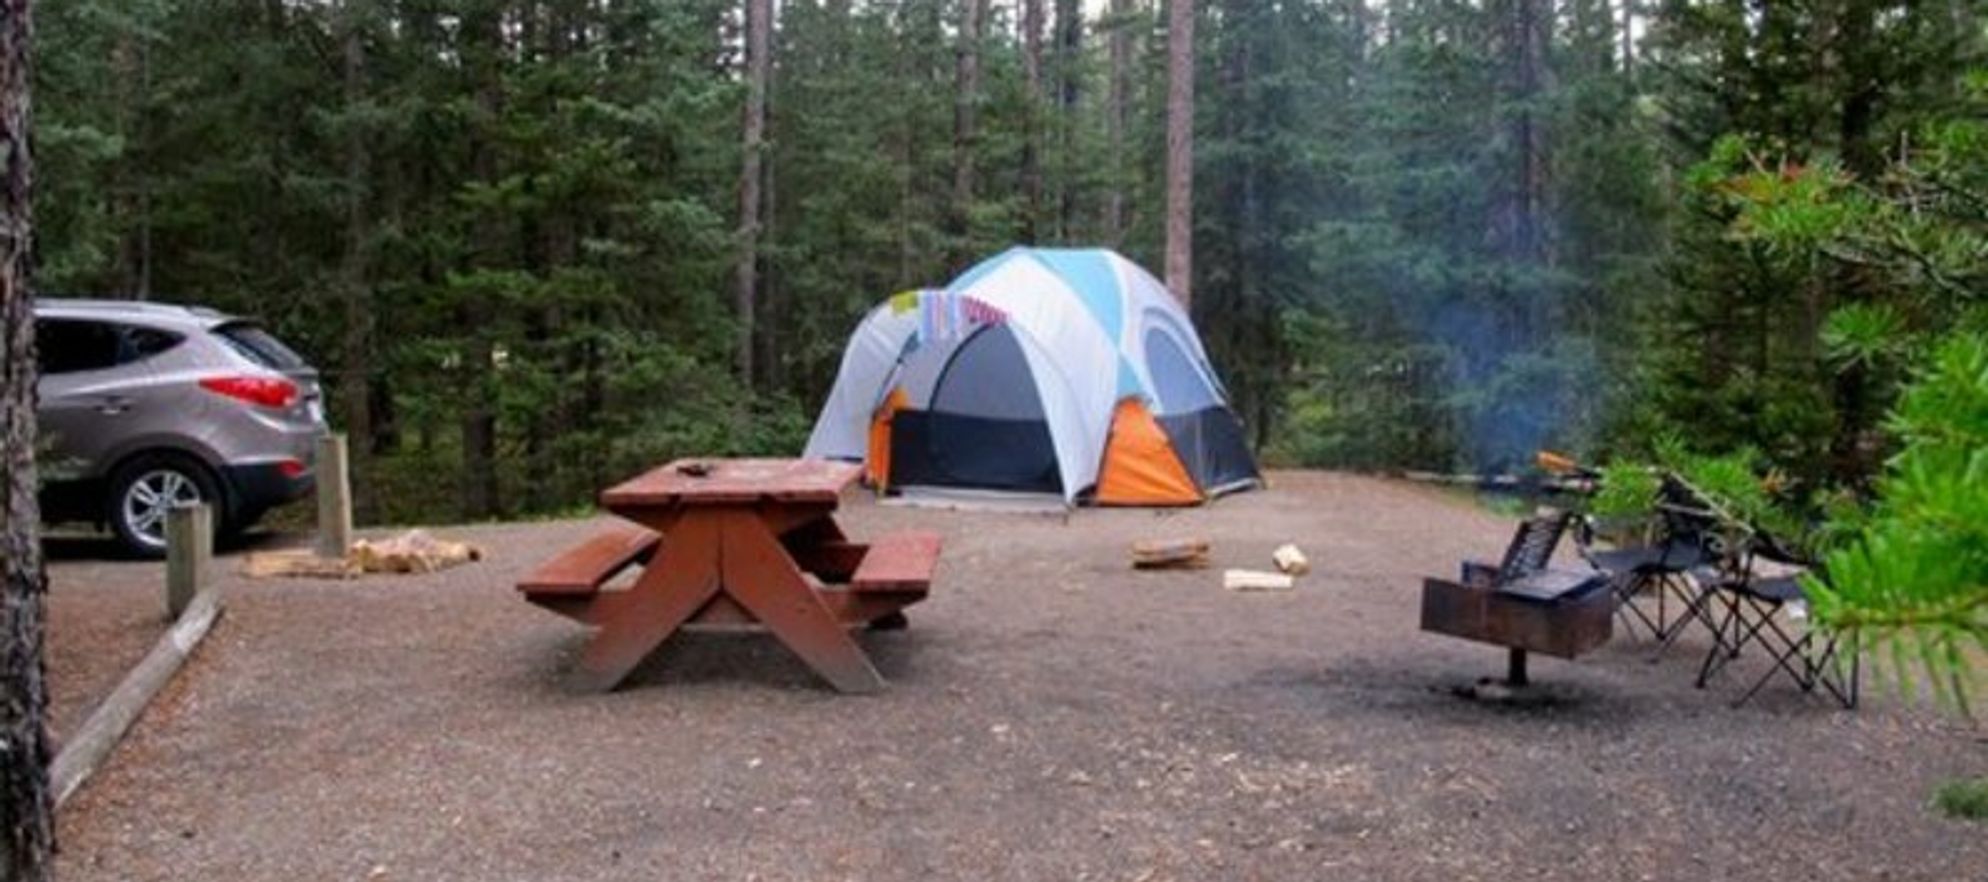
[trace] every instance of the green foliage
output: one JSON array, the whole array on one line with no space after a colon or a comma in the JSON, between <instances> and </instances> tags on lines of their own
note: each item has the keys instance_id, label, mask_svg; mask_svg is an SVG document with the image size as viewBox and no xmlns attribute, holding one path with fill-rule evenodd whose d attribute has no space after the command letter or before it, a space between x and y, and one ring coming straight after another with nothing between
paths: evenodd
<instances>
[{"instance_id":1,"label":"green foliage","mask_svg":"<svg viewBox=\"0 0 1988 882\"><path fill-rule=\"evenodd\" d=\"M1827 556L1824 574L1807 580L1818 617L1834 626L1855 632L1860 644L1886 660L1901 684L1916 670L1939 698L1966 709L1971 652L1988 648L1988 337L1964 333L1951 336L1938 345L1925 369L1903 393L1890 423L1903 445L1877 486L1877 502L1852 538Z\"/></svg>"},{"instance_id":2,"label":"green foliage","mask_svg":"<svg viewBox=\"0 0 1988 882\"><path fill-rule=\"evenodd\" d=\"M1604 466L1601 470L1600 486L1590 505L1591 512L1597 516L1616 520L1647 519L1657 501L1661 480L1659 473L1648 465L1640 462L1618 461Z\"/></svg>"},{"instance_id":3,"label":"green foliage","mask_svg":"<svg viewBox=\"0 0 1988 882\"><path fill-rule=\"evenodd\" d=\"M1807 527L1797 508L1781 495L1785 479L1775 471L1762 471L1763 459L1759 452L1748 447L1726 453L1710 454L1691 449L1681 437L1663 436L1653 442L1649 461L1621 458L1602 468L1601 486L1590 508L1596 515L1621 521L1650 517L1660 500L1661 483L1666 477L1680 481L1706 502L1732 535L1726 537L1736 543L1761 530L1783 541L1800 544L1809 538Z\"/></svg>"},{"instance_id":4,"label":"green foliage","mask_svg":"<svg viewBox=\"0 0 1988 882\"><path fill-rule=\"evenodd\" d=\"M1880 303L1853 303L1833 311L1822 330L1822 342L1831 360L1842 369L1877 370L1897 363L1914 349L1917 342L1907 328L1904 317L1891 305Z\"/></svg>"},{"instance_id":5,"label":"green foliage","mask_svg":"<svg viewBox=\"0 0 1988 882\"><path fill-rule=\"evenodd\" d=\"M1945 782L1938 787L1933 798L1934 807L1949 818L1977 821L1988 820L1988 779L1973 778Z\"/></svg>"}]
</instances>

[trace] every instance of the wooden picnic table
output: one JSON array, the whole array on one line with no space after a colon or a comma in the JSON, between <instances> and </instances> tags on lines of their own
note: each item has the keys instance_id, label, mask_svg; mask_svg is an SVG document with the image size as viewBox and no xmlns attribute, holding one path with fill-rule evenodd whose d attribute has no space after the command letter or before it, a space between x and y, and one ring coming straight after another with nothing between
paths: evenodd
<instances>
[{"instance_id":1,"label":"wooden picnic table","mask_svg":"<svg viewBox=\"0 0 1988 882\"><path fill-rule=\"evenodd\" d=\"M849 632L854 626L902 627L902 609L926 597L939 552L939 536L924 532L895 533L870 544L851 542L832 518L841 496L860 474L858 465L818 460L710 459L674 461L602 492L601 506L631 523L609 528L550 560L518 585L528 601L600 628L582 652L576 677L584 688L611 689L674 632L687 626L758 626L773 634L837 689L847 692L875 692L884 681ZM639 566L642 570L630 587L620 591L606 586L621 570Z\"/></svg>"}]
</instances>

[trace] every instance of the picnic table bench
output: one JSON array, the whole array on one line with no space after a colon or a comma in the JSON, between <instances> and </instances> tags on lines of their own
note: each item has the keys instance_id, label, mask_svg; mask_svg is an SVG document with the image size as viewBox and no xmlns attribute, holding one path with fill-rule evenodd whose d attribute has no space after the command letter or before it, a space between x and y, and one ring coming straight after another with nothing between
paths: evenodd
<instances>
[{"instance_id":1,"label":"picnic table bench","mask_svg":"<svg viewBox=\"0 0 1988 882\"><path fill-rule=\"evenodd\" d=\"M582 652L577 677L584 688L612 689L643 659L680 627L753 626L771 632L837 689L853 693L880 690L883 680L848 631L856 627L902 627L902 610L928 596L942 544L938 534L924 531L893 532L872 543L850 541L832 517L841 495L860 473L853 464L820 461L740 459L675 461L603 492L601 505L630 523L611 525L549 560L517 584L526 601L600 629ZM626 589L609 585L626 570L641 569Z\"/></svg>"}]
</instances>

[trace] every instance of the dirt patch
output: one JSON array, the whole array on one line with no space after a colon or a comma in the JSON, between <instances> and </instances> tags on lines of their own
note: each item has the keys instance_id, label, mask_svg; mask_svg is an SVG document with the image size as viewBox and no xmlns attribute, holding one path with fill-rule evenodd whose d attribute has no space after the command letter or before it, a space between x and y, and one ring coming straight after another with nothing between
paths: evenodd
<instances>
[{"instance_id":1,"label":"dirt patch","mask_svg":"<svg viewBox=\"0 0 1988 882\"><path fill-rule=\"evenodd\" d=\"M1983 769L1988 747L1956 725L1874 694L1863 711L1843 712L1793 690L1775 689L1739 711L1725 706L1754 662L1705 692L1690 687L1702 638L1653 665L1646 645L1621 641L1576 664L1540 659L1533 668L1549 699L1510 707L1457 699L1450 687L1502 671L1503 652L1417 632L1419 577L1501 549L1510 523L1430 490L1352 476L1276 474L1274 488L1188 511L1094 510L1063 517L885 508L852 496L843 522L858 537L912 525L945 531L949 543L932 600L911 610L911 629L862 637L892 686L880 696L836 696L768 638L695 634L670 642L616 694L576 694L563 685L585 630L521 602L509 586L522 572L595 526L581 521L446 531L490 549L490 561L433 575L351 582L232 581L229 613L164 701L61 818L65 879L1316 879L1976 879L1988 874L1988 839L1925 808L1936 782ZM1296 540L1315 568L1293 593L1237 594L1220 588L1221 567L1268 567L1272 549ZM1213 539L1212 570L1133 572L1126 565L1132 540L1191 534Z\"/></svg>"}]
</instances>

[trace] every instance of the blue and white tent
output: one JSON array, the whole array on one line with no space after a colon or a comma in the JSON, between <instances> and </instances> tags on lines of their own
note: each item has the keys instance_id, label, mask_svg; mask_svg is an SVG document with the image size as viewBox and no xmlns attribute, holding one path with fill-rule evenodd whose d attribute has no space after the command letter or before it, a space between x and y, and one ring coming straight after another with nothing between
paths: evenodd
<instances>
[{"instance_id":1,"label":"blue and white tent","mask_svg":"<svg viewBox=\"0 0 1988 882\"><path fill-rule=\"evenodd\" d=\"M1160 282L1135 264L1110 250L1017 248L983 261L942 289L903 292L872 309L853 333L832 391L810 436L806 456L865 461L873 481L887 487L937 486L1056 493L1068 504L1088 497L1104 503L1185 504L1256 483L1257 473L1238 422L1189 318Z\"/></svg>"}]
</instances>

